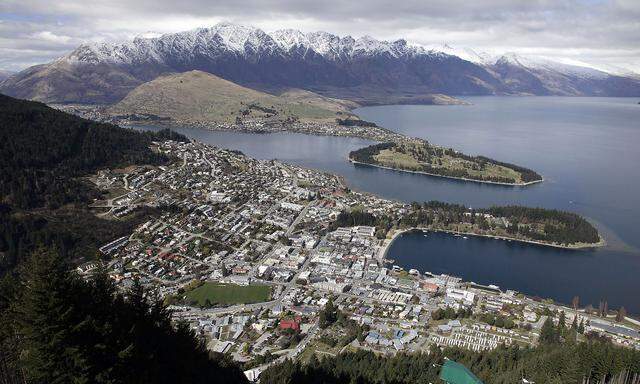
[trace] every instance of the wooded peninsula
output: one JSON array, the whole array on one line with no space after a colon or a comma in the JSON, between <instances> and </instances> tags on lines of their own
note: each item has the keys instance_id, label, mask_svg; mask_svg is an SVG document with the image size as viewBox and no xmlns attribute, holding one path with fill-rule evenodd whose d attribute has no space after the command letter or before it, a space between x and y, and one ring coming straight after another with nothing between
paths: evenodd
<instances>
[{"instance_id":1,"label":"wooded peninsula","mask_svg":"<svg viewBox=\"0 0 640 384\"><path fill-rule=\"evenodd\" d=\"M482 156L470 156L451 149L432 145L426 141L417 139L400 142L389 142L376 144L350 152L349 160L354 163L364 164L384 168L450 178L480 182L507 185L525 186L543 181L542 176L532 170L519 166L495 160Z\"/></svg>"}]
</instances>

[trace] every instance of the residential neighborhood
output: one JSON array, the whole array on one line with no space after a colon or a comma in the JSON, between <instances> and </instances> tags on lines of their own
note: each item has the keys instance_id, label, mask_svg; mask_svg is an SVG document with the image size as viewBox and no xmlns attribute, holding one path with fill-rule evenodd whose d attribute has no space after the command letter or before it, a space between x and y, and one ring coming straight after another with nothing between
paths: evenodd
<instances>
[{"instance_id":1,"label":"residential neighborhood","mask_svg":"<svg viewBox=\"0 0 640 384\"><path fill-rule=\"evenodd\" d=\"M143 207L159 209L160 215L138 226L130 235L116 239L100 247L110 276L124 290L137 282L160 295L171 310L174 321L184 321L204 340L211 351L227 354L245 366L247 378L255 381L267 366L291 357L304 359L314 354L334 355L345 350L365 349L383 354L421 351L428 352L431 345L453 346L476 351L492 350L500 345L536 345L546 319L581 329L580 337L593 332L604 335L619 345L640 349L639 326L628 319L621 323L547 301L531 298L514 291L467 282L456 277L412 269L406 270L385 257L387 247L393 240L394 232L380 234L374 225L334 226L341 212L367 207L368 212L399 218L410 209L409 205L350 190L338 176L274 161L257 161L238 153L195 142L183 143L169 141L155 144L157 151L176 159L171 165L155 167L144 166L99 172L91 181L105 192L106 199L94 201L92 207L100 216L118 218ZM98 264L94 262L78 267L80 274L89 274Z\"/></svg>"}]
</instances>

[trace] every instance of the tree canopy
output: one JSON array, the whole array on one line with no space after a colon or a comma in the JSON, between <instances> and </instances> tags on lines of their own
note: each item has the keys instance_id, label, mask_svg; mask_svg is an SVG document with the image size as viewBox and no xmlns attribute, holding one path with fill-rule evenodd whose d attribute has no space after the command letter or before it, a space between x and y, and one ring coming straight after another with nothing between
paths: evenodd
<instances>
[{"instance_id":1,"label":"tree canopy","mask_svg":"<svg viewBox=\"0 0 640 384\"><path fill-rule=\"evenodd\" d=\"M232 363L220 355L211 355L185 324L172 325L169 313L159 300L136 283L128 293L118 292L106 274L99 272L87 281L81 279L55 251L40 250L20 267L17 277L7 276L2 282L0 302L0 363L6 370L3 374L17 382L22 378L30 383L241 383L246 381L242 372Z\"/></svg>"}]
</instances>

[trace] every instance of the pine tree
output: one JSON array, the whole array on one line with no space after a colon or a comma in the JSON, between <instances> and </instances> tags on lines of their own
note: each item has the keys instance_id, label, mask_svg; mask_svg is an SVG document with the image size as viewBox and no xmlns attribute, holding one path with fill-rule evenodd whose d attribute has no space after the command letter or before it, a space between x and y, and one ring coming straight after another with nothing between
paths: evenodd
<instances>
[{"instance_id":1,"label":"pine tree","mask_svg":"<svg viewBox=\"0 0 640 384\"><path fill-rule=\"evenodd\" d=\"M558 327L561 331L562 330L566 327L566 319L564 311L561 311L559 315Z\"/></svg>"},{"instance_id":2,"label":"pine tree","mask_svg":"<svg viewBox=\"0 0 640 384\"><path fill-rule=\"evenodd\" d=\"M137 281L128 295L119 294L103 270L99 270L87 283L69 269L57 252L41 250L21 268L18 280L0 295L0 345L12 347L1 351L10 353L17 358L16 368L25 372L25 381L31 384L50 383L172 383L179 382L202 383L210 382L231 383L247 382L241 371L226 358L212 358L201 341L197 340L186 324L173 324L167 310L154 292L146 292ZM3 356L1 361L11 361Z\"/></svg>"},{"instance_id":3,"label":"pine tree","mask_svg":"<svg viewBox=\"0 0 640 384\"><path fill-rule=\"evenodd\" d=\"M325 328L334 323L337 319L337 308L333 302L333 298L330 297L325 305L324 310L320 311L319 318L319 325L321 328Z\"/></svg>"},{"instance_id":4,"label":"pine tree","mask_svg":"<svg viewBox=\"0 0 640 384\"><path fill-rule=\"evenodd\" d=\"M547 317L541 329L539 340L541 344L551 344L556 343L558 339L557 330L553 323L551 317Z\"/></svg>"},{"instance_id":5,"label":"pine tree","mask_svg":"<svg viewBox=\"0 0 640 384\"><path fill-rule=\"evenodd\" d=\"M78 287L77 280L71 277L66 266L56 252L44 251L33 257L23 266L19 300L13 301L11 310L16 314L15 330L19 337L21 346L20 363L27 375L28 381L38 383L75 382L89 382L88 372L92 369L84 359L81 350L74 343L74 339L78 338L78 327L83 328L73 292ZM76 294L81 295L86 292L79 290Z\"/></svg>"}]
</instances>

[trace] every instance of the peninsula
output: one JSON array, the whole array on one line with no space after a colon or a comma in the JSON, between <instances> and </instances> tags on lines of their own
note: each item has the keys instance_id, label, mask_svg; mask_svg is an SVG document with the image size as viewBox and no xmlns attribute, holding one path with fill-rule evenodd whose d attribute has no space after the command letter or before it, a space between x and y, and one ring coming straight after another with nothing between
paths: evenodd
<instances>
[{"instance_id":1,"label":"peninsula","mask_svg":"<svg viewBox=\"0 0 640 384\"><path fill-rule=\"evenodd\" d=\"M532 170L515 165L498 161L482 156L470 156L449 148L435 146L424 140L414 139L400 142L388 142L376 144L350 152L349 160L354 163L415 173L479 182L505 185L524 186L544 181L542 176Z\"/></svg>"},{"instance_id":2,"label":"peninsula","mask_svg":"<svg viewBox=\"0 0 640 384\"><path fill-rule=\"evenodd\" d=\"M435 146L422 139L412 138L361 119L350 111L360 105L352 101L332 98L301 89L278 90L271 93L249 88L201 71L190 71L182 73L165 75L140 85L130 92L124 99L112 106L83 106L69 105L57 106L63 110L90 119L122 125L151 124L169 127L184 126L214 130L222 130L258 133L288 132L326 136L355 137L377 142L378 144L352 152L349 157L352 162L469 181L522 186L542 181L542 177L533 171L514 165L500 162L481 156L472 157L451 149ZM432 103L465 103L452 97L446 100L441 98Z\"/></svg>"}]
</instances>

